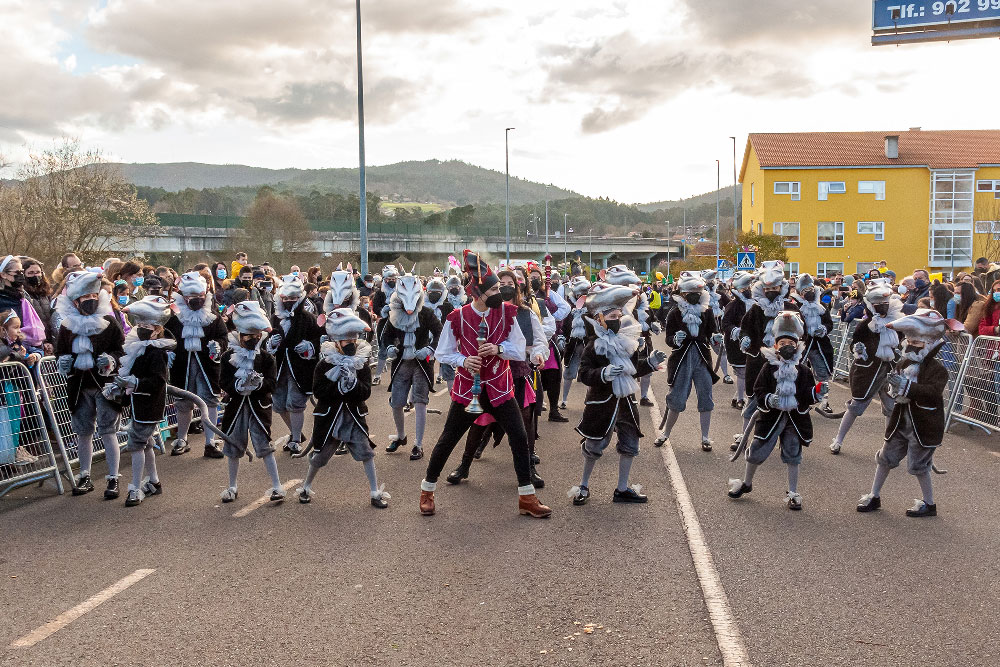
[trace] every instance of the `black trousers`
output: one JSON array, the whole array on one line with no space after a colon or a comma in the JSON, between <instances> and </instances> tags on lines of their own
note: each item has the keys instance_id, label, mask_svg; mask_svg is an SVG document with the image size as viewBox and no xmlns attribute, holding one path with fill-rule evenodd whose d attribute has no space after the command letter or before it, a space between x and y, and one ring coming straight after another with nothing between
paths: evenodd
<instances>
[{"instance_id":1,"label":"black trousers","mask_svg":"<svg viewBox=\"0 0 1000 667\"><path fill-rule=\"evenodd\" d=\"M550 410L556 410L558 407L562 377L562 364L561 359L557 361L557 367L543 370L540 372L541 378L541 384L548 398Z\"/></svg>"},{"instance_id":2,"label":"black trousers","mask_svg":"<svg viewBox=\"0 0 1000 667\"><path fill-rule=\"evenodd\" d=\"M497 406L492 406L485 393L481 397L481 403L485 412L491 415L504 429L508 437L513 459L518 485L525 486L531 483L530 470L530 456L527 435L521 415L515 400L512 398ZM455 447L479 416L465 412L465 406L456 402L452 402L444 428L430 455L425 477L428 482L436 482Z\"/></svg>"}]
</instances>

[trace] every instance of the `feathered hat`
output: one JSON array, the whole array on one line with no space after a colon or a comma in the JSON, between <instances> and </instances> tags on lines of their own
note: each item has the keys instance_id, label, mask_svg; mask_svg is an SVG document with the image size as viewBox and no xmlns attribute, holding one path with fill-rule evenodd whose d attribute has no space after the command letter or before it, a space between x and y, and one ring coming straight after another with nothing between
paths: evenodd
<instances>
[{"instance_id":1,"label":"feathered hat","mask_svg":"<svg viewBox=\"0 0 1000 667\"><path fill-rule=\"evenodd\" d=\"M789 338L799 342L804 334L804 327L800 314L794 311L782 311L777 315L772 323L771 328L772 335L776 341L782 338Z\"/></svg>"},{"instance_id":2,"label":"feathered hat","mask_svg":"<svg viewBox=\"0 0 1000 667\"><path fill-rule=\"evenodd\" d=\"M301 299L304 295L304 287L299 275L289 274L281 277L280 281L280 285L277 291L279 298L288 298Z\"/></svg>"},{"instance_id":3,"label":"feathered hat","mask_svg":"<svg viewBox=\"0 0 1000 667\"><path fill-rule=\"evenodd\" d=\"M67 280L67 295L71 301L75 301L81 297L88 294L95 294L100 293L102 282L101 276L95 273L85 271L81 271L70 274Z\"/></svg>"},{"instance_id":4,"label":"feathered hat","mask_svg":"<svg viewBox=\"0 0 1000 667\"><path fill-rule=\"evenodd\" d=\"M172 312L170 300L161 295L149 295L126 306L123 310L130 318L135 325L144 324L161 326L165 324L170 317Z\"/></svg>"},{"instance_id":5,"label":"feathered hat","mask_svg":"<svg viewBox=\"0 0 1000 667\"><path fill-rule=\"evenodd\" d=\"M469 282L466 289L474 298L485 292L498 283L498 278L492 271L488 263L481 258L478 254L468 249L463 251L464 269L469 278Z\"/></svg>"},{"instance_id":6,"label":"feathered hat","mask_svg":"<svg viewBox=\"0 0 1000 667\"><path fill-rule=\"evenodd\" d=\"M909 340L919 341L931 346L940 340L947 331L963 331L964 327L962 323L954 319L947 319L934 309L921 308L910 315L904 316L887 324L888 327L902 334Z\"/></svg>"},{"instance_id":7,"label":"feathered hat","mask_svg":"<svg viewBox=\"0 0 1000 667\"><path fill-rule=\"evenodd\" d=\"M682 271L679 277L678 283L678 287L681 292L695 292L703 290L706 286L706 282L702 275L697 272L687 271Z\"/></svg>"},{"instance_id":8,"label":"feathered hat","mask_svg":"<svg viewBox=\"0 0 1000 667\"><path fill-rule=\"evenodd\" d=\"M329 339L333 341L348 340L357 338L364 333L370 331L370 327L356 315L353 310L346 308L338 308L329 312L326 317L325 328Z\"/></svg>"},{"instance_id":9,"label":"feathered hat","mask_svg":"<svg viewBox=\"0 0 1000 667\"><path fill-rule=\"evenodd\" d=\"M256 300L247 300L236 304L233 308L232 317L232 322L234 326L240 334L256 334L270 331L271 329L269 320L260 305Z\"/></svg>"},{"instance_id":10,"label":"feathered hat","mask_svg":"<svg viewBox=\"0 0 1000 667\"><path fill-rule=\"evenodd\" d=\"M755 272L738 271L733 275L731 284L732 288L738 290L742 290L751 286L757 278Z\"/></svg>"},{"instance_id":11,"label":"feathered hat","mask_svg":"<svg viewBox=\"0 0 1000 667\"><path fill-rule=\"evenodd\" d=\"M180 280L180 284L178 290L182 296L193 296L207 293L208 286L203 276L199 272L191 271L181 275Z\"/></svg>"},{"instance_id":12,"label":"feathered hat","mask_svg":"<svg viewBox=\"0 0 1000 667\"><path fill-rule=\"evenodd\" d=\"M764 261L758 276L759 281L766 287L780 287L784 280L784 263L779 260Z\"/></svg>"}]
</instances>

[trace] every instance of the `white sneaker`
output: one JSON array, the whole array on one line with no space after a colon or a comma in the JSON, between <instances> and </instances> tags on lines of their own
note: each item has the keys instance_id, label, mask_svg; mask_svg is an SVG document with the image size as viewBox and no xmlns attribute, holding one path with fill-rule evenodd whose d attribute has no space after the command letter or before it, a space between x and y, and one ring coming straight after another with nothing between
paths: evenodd
<instances>
[{"instance_id":1,"label":"white sneaker","mask_svg":"<svg viewBox=\"0 0 1000 667\"><path fill-rule=\"evenodd\" d=\"M712 451L712 447L714 443L710 438L703 438L701 442L701 446L703 451L708 452Z\"/></svg>"},{"instance_id":2,"label":"white sneaker","mask_svg":"<svg viewBox=\"0 0 1000 667\"><path fill-rule=\"evenodd\" d=\"M839 454L842 446L840 442L834 440L829 447L830 451L835 455Z\"/></svg>"},{"instance_id":3,"label":"white sneaker","mask_svg":"<svg viewBox=\"0 0 1000 667\"><path fill-rule=\"evenodd\" d=\"M279 486L272 488L269 500L273 502L284 500L286 496L285 490Z\"/></svg>"},{"instance_id":4,"label":"white sneaker","mask_svg":"<svg viewBox=\"0 0 1000 667\"><path fill-rule=\"evenodd\" d=\"M236 487L229 487L223 491L221 495L221 499L223 503L227 503L232 502L236 500L238 496L238 491Z\"/></svg>"},{"instance_id":5,"label":"white sneaker","mask_svg":"<svg viewBox=\"0 0 1000 667\"><path fill-rule=\"evenodd\" d=\"M802 510L802 498L800 494L788 491L790 492L786 492L786 504L790 510Z\"/></svg>"}]
</instances>

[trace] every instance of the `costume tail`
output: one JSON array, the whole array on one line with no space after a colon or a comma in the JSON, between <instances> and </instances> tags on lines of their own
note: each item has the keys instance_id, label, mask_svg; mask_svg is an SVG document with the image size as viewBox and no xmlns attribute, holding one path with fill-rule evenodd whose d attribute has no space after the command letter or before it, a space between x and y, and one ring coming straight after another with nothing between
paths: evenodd
<instances>
[{"instance_id":1,"label":"costume tail","mask_svg":"<svg viewBox=\"0 0 1000 667\"><path fill-rule=\"evenodd\" d=\"M814 410L815 412L825 418L830 419L840 419L846 414L846 410L838 413L828 413L816 407Z\"/></svg>"},{"instance_id":2,"label":"costume tail","mask_svg":"<svg viewBox=\"0 0 1000 667\"><path fill-rule=\"evenodd\" d=\"M759 413L755 410L748 422L737 448L731 456L730 459L731 462L735 461L747 448L751 439L751 435L755 426Z\"/></svg>"},{"instance_id":3,"label":"costume tail","mask_svg":"<svg viewBox=\"0 0 1000 667\"><path fill-rule=\"evenodd\" d=\"M208 409L203 399L195 394L168 384L166 387L167 394L188 400L194 403L199 409L203 415L208 415ZM202 419L201 422L204 428L206 428L226 442L234 446L240 446L235 442L223 431L206 419Z\"/></svg>"}]
</instances>

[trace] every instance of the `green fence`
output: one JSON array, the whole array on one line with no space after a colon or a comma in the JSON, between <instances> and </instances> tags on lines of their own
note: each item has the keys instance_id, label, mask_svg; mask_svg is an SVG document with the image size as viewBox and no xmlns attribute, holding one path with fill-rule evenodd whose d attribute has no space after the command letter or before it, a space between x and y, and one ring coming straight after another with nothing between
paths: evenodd
<instances>
[{"instance_id":1,"label":"green fence","mask_svg":"<svg viewBox=\"0 0 1000 667\"><path fill-rule=\"evenodd\" d=\"M393 223L370 223L368 229L370 235L385 234L408 237L468 238L501 238L505 236L503 226L489 225L449 226L444 225ZM207 229L234 229L242 227L244 218L237 216L198 215L191 214L157 213L160 225L164 226ZM359 230L357 221L345 220L310 220L309 225L313 231L320 232L356 234Z\"/></svg>"}]
</instances>

